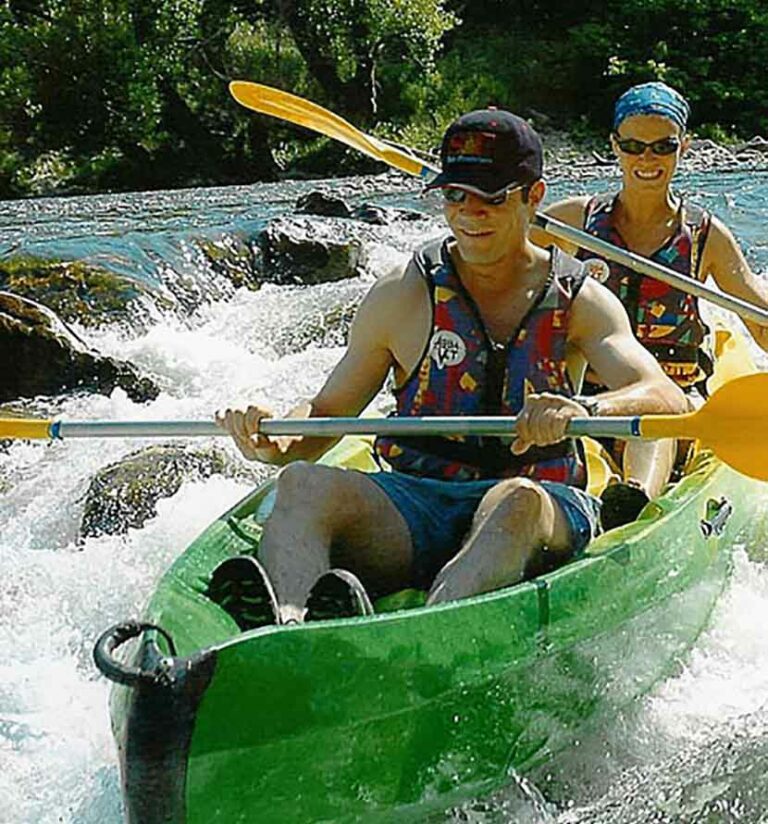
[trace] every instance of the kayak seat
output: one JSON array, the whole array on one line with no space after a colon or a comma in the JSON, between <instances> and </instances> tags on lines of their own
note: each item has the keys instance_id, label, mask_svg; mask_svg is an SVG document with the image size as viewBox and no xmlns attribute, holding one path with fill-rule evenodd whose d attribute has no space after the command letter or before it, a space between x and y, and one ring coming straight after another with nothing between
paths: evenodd
<instances>
[{"instance_id":1,"label":"kayak seat","mask_svg":"<svg viewBox=\"0 0 768 824\"><path fill-rule=\"evenodd\" d=\"M221 606L235 621L241 630L245 631L273 624L278 623L278 614L277 601L273 587L266 572L257 559L252 556L241 555L230 558L221 563L214 571L206 592L207 597Z\"/></svg>"}]
</instances>

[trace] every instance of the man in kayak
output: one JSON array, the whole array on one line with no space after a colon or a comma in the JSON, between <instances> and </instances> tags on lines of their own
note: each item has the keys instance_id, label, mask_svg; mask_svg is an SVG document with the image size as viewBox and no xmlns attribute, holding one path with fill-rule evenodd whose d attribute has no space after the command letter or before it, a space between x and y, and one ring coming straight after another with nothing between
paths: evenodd
<instances>
[{"instance_id":1,"label":"man in kayak","mask_svg":"<svg viewBox=\"0 0 768 824\"><path fill-rule=\"evenodd\" d=\"M619 300L587 274L583 264L556 248L545 250L528 241L529 226L545 193L540 139L527 123L509 112L492 109L462 115L446 132L441 148L442 172L428 188L442 191L444 215L452 235L418 251L404 272L377 280L357 312L344 356L312 401L294 410L294 416L347 416L361 413L393 372L398 416L519 414L515 438L462 437L378 438L374 450L386 471L371 474L310 463L336 442L330 439L268 438L258 433L259 422L270 413L259 406L227 411L219 419L246 458L281 464L274 507L263 533L258 557L229 559L214 572L208 594L227 607L244 629L275 620L285 623L320 616L329 599L349 595L342 611L369 613L370 605L358 578L376 596L414 586L429 590L428 602L434 604L492 590L561 564L580 553L597 531L599 503L587 493L584 458L579 443L564 437L569 420L591 414L575 396L569 373L581 374L586 363L608 389L596 397L601 416L682 412L685 396L664 374L654 358L636 341Z\"/></svg>"},{"instance_id":2,"label":"man in kayak","mask_svg":"<svg viewBox=\"0 0 768 824\"><path fill-rule=\"evenodd\" d=\"M671 182L679 161L691 142L686 130L690 106L680 93L663 83L653 82L632 87L619 98L615 106L611 145L621 167L622 183L619 193L572 197L549 207L547 214L627 250L635 252L691 278L703 281L711 276L723 291L768 309L768 290L752 273L731 232L715 216L673 194ZM664 371L686 392L693 407L706 391L705 382L712 369L712 359L708 351L708 330L700 315L697 298L586 251L580 251L534 227L530 238L544 246L553 242L582 259L592 259L590 267L625 306L635 335L660 363ZM603 524L606 528L633 519L649 498L659 494L670 477L678 452L675 440L610 444L618 461L623 461L624 483L609 486L603 496ZM768 328L746 322L757 344L768 351ZM588 372L584 389L587 394L601 391L600 382Z\"/></svg>"}]
</instances>

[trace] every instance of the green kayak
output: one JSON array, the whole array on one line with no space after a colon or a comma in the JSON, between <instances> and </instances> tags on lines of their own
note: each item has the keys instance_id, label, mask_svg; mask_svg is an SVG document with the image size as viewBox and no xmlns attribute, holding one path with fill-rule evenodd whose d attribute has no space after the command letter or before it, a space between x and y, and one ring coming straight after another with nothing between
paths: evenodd
<instances>
[{"instance_id":1,"label":"green kayak","mask_svg":"<svg viewBox=\"0 0 768 824\"><path fill-rule=\"evenodd\" d=\"M764 509L765 486L733 471L702 451L690 463L685 477L663 496L649 504L636 522L604 534L590 545L585 557L542 577L500 591L435 607L423 607L417 593L392 595L374 616L240 632L231 617L203 594L214 567L228 556L255 552L275 494L268 482L204 530L161 579L141 620L107 629L94 652L99 669L116 682L111 699L112 725L119 749L126 812L132 824L242 822L409 821L493 791L510 780L510 772L531 769L574 741L587 724L609 716L670 674L704 627L727 578L734 543L748 540ZM742 341L721 331L715 385L752 368ZM323 461L374 471L367 441L345 438ZM117 648L130 638L140 638L131 656L117 656Z\"/></svg>"}]
</instances>

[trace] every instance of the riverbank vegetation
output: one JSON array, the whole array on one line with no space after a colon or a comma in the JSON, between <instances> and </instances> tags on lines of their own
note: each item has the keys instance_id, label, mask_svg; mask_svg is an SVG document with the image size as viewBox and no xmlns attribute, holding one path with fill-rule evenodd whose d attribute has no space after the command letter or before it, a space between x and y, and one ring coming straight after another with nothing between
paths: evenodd
<instances>
[{"instance_id":1,"label":"riverbank vegetation","mask_svg":"<svg viewBox=\"0 0 768 824\"><path fill-rule=\"evenodd\" d=\"M366 161L304 131L242 110L226 93L229 79L248 79L283 88L321 103L373 132L426 150L435 145L445 124L461 111L497 102L531 118L537 126L569 132L576 140L607 133L612 102L631 83L661 78L681 89L692 102L692 126L699 135L722 141L768 132L768 88L763 79L768 55L768 6L757 0L549 0L146 0L10 0L0 7L0 197L238 183L296 175L328 175L365 170Z\"/></svg>"}]
</instances>

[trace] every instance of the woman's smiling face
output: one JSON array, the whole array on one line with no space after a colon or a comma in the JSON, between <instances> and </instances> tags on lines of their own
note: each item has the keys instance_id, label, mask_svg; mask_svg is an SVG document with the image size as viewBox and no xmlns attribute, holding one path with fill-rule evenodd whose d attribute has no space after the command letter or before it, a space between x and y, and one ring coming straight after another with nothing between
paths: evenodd
<instances>
[{"instance_id":1,"label":"woman's smiling face","mask_svg":"<svg viewBox=\"0 0 768 824\"><path fill-rule=\"evenodd\" d=\"M689 139L681 133L680 126L662 115L633 115L622 121L616 131L611 137L611 144L620 164L624 180L624 185L626 189L655 190L664 190L669 187L680 157L688 147ZM667 155L653 150L654 146L646 145L640 154L635 154L622 150L620 143L634 140L645 144L655 144L665 150L677 143L677 147Z\"/></svg>"}]
</instances>

